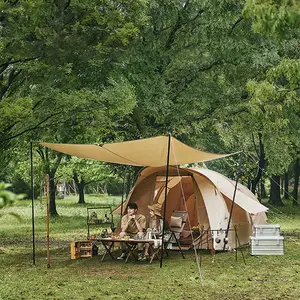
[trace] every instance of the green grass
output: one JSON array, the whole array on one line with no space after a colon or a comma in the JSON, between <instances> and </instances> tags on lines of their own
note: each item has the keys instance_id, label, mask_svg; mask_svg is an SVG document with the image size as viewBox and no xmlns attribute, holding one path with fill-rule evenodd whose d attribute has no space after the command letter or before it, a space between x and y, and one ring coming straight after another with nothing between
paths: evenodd
<instances>
[{"instance_id":1,"label":"green grass","mask_svg":"<svg viewBox=\"0 0 300 300\"><path fill-rule=\"evenodd\" d=\"M213 263L210 253L204 251L201 269L202 281L199 277L193 251L187 252L184 261L178 253L172 253L165 259L161 270L157 261L152 264L131 261L126 264L121 261L113 261L109 259L102 263L99 256L88 259L70 260L69 241L85 239L87 231L86 224L86 207L120 201L118 198L103 198L89 197L85 206L76 205L76 197L57 201L57 209L60 217L51 221L51 268L47 268L45 240L46 235L45 214L45 207L40 208L38 200L35 207L37 248L36 266L32 266L31 241L31 201L19 201L16 206L4 209L1 213L16 212L22 217L20 221L10 215L5 214L0 220L0 248L4 253L0 255L0 299L126 299L283 299L298 299L300 292L299 276L300 272L300 239L296 236L285 236L285 256L262 256L258 257L250 256L248 248L244 253L246 261L245 266L238 250L238 262L235 261L235 252L217 253ZM283 231L287 232L300 231L300 209L287 206L278 211L273 208L269 214L269 223L279 223Z\"/></svg>"}]
</instances>

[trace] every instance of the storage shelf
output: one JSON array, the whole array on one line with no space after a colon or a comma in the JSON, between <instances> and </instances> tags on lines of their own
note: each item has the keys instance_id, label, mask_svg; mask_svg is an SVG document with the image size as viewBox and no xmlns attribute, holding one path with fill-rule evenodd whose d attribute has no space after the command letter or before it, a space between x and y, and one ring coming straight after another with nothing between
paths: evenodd
<instances>
[{"instance_id":1,"label":"storage shelf","mask_svg":"<svg viewBox=\"0 0 300 300\"><path fill-rule=\"evenodd\" d=\"M98 227L101 231L101 228L111 228L112 233L114 230L114 224L112 211L112 207L108 205L103 205L105 206L93 207L88 207L87 210L87 238L90 239L90 237L95 235L97 229ZM92 235L90 231L93 227L92 233ZM99 234L99 231L97 231L97 234Z\"/></svg>"},{"instance_id":2,"label":"storage shelf","mask_svg":"<svg viewBox=\"0 0 300 300\"><path fill-rule=\"evenodd\" d=\"M92 242L90 241L76 241L74 242L70 242L70 245L71 259L75 259L82 258L92 257Z\"/></svg>"}]
</instances>

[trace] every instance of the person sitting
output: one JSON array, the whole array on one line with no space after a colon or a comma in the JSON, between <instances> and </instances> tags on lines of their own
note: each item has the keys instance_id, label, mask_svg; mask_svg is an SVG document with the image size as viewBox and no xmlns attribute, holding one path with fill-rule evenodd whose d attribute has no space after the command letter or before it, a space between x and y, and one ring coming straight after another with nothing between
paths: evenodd
<instances>
[{"instance_id":1,"label":"person sitting","mask_svg":"<svg viewBox=\"0 0 300 300\"><path fill-rule=\"evenodd\" d=\"M148 205L150 218L149 219L149 227L147 230L148 232L152 232L152 238L157 238L162 235L163 225L163 218L160 211L161 211L161 205L157 203L152 205ZM148 260L149 258L149 244L145 244L144 253L145 254L138 259L140 260Z\"/></svg>"},{"instance_id":2,"label":"person sitting","mask_svg":"<svg viewBox=\"0 0 300 300\"><path fill-rule=\"evenodd\" d=\"M131 237L132 238L138 239L142 239L144 238L144 234L146 227L146 219L144 215L138 214L138 207L136 203L129 203L127 207L127 214L122 217L121 222L121 229L120 238L122 238L127 235ZM121 243L122 251L121 255L116 259L124 259L126 256L126 246ZM142 251L141 250L142 245L138 244L138 250Z\"/></svg>"}]
</instances>

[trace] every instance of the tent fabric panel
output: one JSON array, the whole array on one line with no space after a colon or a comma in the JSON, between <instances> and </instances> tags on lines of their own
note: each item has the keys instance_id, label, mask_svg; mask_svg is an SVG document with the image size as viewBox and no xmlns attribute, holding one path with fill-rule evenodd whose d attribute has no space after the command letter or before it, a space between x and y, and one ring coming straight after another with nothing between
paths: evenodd
<instances>
[{"instance_id":1,"label":"tent fabric panel","mask_svg":"<svg viewBox=\"0 0 300 300\"><path fill-rule=\"evenodd\" d=\"M182 179L179 185L180 190L179 192L181 195L181 199L180 203L181 205L178 210L181 211L187 211L188 213L189 218L188 218L190 223L187 222L184 228L185 230L189 230L190 229L190 224L192 225L191 226L195 226L198 225L197 215L195 209L195 203L194 198L195 200L194 193L194 188L192 178L191 176L186 176L182 177L178 177Z\"/></svg>"},{"instance_id":2,"label":"tent fabric panel","mask_svg":"<svg viewBox=\"0 0 300 300\"><path fill-rule=\"evenodd\" d=\"M199 227L204 229L205 230L210 228L208 217L204 201L201 193L200 192L198 185L194 177L193 178L193 183L194 191L195 203L196 211L198 222Z\"/></svg>"},{"instance_id":3,"label":"tent fabric panel","mask_svg":"<svg viewBox=\"0 0 300 300\"><path fill-rule=\"evenodd\" d=\"M234 202L233 210L232 214L232 218L231 220L233 224L244 223L250 223L250 221L248 217L249 214L242 208ZM228 211L230 211L233 202L227 197L223 195Z\"/></svg>"},{"instance_id":4,"label":"tent fabric panel","mask_svg":"<svg viewBox=\"0 0 300 300\"><path fill-rule=\"evenodd\" d=\"M234 182L222 175L214 171L206 169L193 169L193 170L202 174L205 176L215 184L219 191L223 194L228 198L232 200L234 194L235 184ZM242 190L237 189L236 192L235 203L244 209L249 213L254 214L267 211L269 209L252 198L251 198L241 191Z\"/></svg>"},{"instance_id":5,"label":"tent fabric panel","mask_svg":"<svg viewBox=\"0 0 300 300\"><path fill-rule=\"evenodd\" d=\"M231 229L236 228L236 230L240 244L243 245L249 243L249 238L252 234L251 220L249 215L244 209L239 206L234 204L233 210L232 213L231 225ZM229 211L231 210L232 203L233 203L230 199L224 196L225 201ZM233 237L235 239L234 234Z\"/></svg>"},{"instance_id":6,"label":"tent fabric panel","mask_svg":"<svg viewBox=\"0 0 300 300\"><path fill-rule=\"evenodd\" d=\"M163 185L159 192L159 196L157 198L156 202L162 205L164 201L165 195L165 181L166 183L165 177L163 181L163 177L159 176L158 178L157 176L157 181L162 182L162 180L164 184ZM168 185L167 196L169 192L169 191L178 184L180 183L181 179L181 177L177 177L172 177L168 179Z\"/></svg>"},{"instance_id":7,"label":"tent fabric panel","mask_svg":"<svg viewBox=\"0 0 300 300\"><path fill-rule=\"evenodd\" d=\"M190 230L190 227L197 226L198 224L198 220L196 206L195 195L194 193L189 196L189 197L186 201L186 205L188 213L188 218L186 226L187 228L185 229Z\"/></svg>"},{"instance_id":8,"label":"tent fabric panel","mask_svg":"<svg viewBox=\"0 0 300 300\"><path fill-rule=\"evenodd\" d=\"M145 215L147 218L149 215L149 210L148 205L152 204L153 202L155 187L155 175L152 175L145 179L134 189L130 198L130 202L133 202L137 204L139 213Z\"/></svg>"},{"instance_id":9,"label":"tent fabric panel","mask_svg":"<svg viewBox=\"0 0 300 300\"><path fill-rule=\"evenodd\" d=\"M139 177L136 182L134 186L129 193L127 199L124 201L123 206L123 215L127 213L126 210L127 206L129 202L136 202L139 207L139 211L141 212L140 210L141 206L145 206L145 203L152 204L152 200L154 198L155 188L155 174L154 176L153 174L149 176L145 178L146 177ZM112 212L114 214L120 214L121 212L121 204L115 208ZM147 202L148 197L150 197L151 201ZM145 210L144 207L143 210ZM148 212L148 207L147 210Z\"/></svg>"},{"instance_id":10,"label":"tent fabric panel","mask_svg":"<svg viewBox=\"0 0 300 300\"><path fill-rule=\"evenodd\" d=\"M180 184L178 184L173 187L173 188L169 190L167 197L167 204L166 219L169 224L171 220L171 216L174 210L181 210L181 208L183 205L183 200L181 195L181 191ZM164 213L164 211L162 208L162 213Z\"/></svg>"},{"instance_id":11,"label":"tent fabric panel","mask_svg":"<svg viewBox=\"0 0 300 300\"><path fill-rule=\"evenodd\" d=\"M252 224L253 225L259 224L264 225L262 224L267 224L267 218L265 213L257 213L259 214L251 215L250 216Z\"/></svg>"},{"instance_id":12,"label":"tent fabric panel","mask_svg":"<svg viewBox=\"0 0 300 300\"><path fill-rule=\"evenodd\" d=\"M217 190L213 184L206 178L202 176L194 176L197 183L205 205L211 229L214 230L225 229L227 226L229 214L227 208L225 204L222 196Z\"/></svg>"}]
</instances>

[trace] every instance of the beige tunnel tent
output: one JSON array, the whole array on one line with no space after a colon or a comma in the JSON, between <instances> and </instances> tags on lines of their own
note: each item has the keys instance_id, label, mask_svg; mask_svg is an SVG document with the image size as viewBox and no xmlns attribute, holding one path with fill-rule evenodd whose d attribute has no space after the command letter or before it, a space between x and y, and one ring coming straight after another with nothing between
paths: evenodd
<instances>
[{"instance_id":1,"label":"beige tunnel tent","mask_svg":"<svg viewBox=\"0 0 300 300\"><path fill-rule=\"evenodd\" d=\"M228 223L235 186L235 182L220 174L214 171L206 169L198 168L193 169L170 167L167 194L167 199L166 220L170 222L172 211L177 210L184 211L187 207L190 225L186 224L184 233L186 244L191 243L190 228L198 226L204 230L204 234L197 244L198 248L213 248L216 250L222 250L224 245L223 243ZM267 208L258 202L254 195L244 186L239 184L237 188L230 228L235 228L238 236L238 240L235 237L235 230L230 230L228 236L228 248L235 248L235 243L239 241L241 245L247 244L252 233L252 226L255 224L262 224L266 223L266 214ZM148 205L159 203L163 214L163 206L165 191L165 179L166 167L149 167L142 170L139 175L136 182L123 206L125 209L129 202L134 202L138 204L139 212L147 216L149 215ZM120 213L120 207L115 210L115 213ZM223 242L215 243L221 239Z\"/></svg>"}]
</instances>

